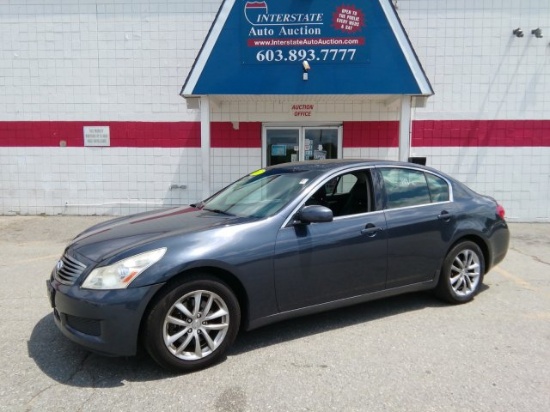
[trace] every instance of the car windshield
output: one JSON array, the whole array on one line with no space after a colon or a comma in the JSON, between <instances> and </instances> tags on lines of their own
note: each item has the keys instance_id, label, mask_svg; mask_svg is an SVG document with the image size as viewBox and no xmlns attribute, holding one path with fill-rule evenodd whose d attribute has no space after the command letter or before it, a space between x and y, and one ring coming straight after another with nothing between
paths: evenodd
<instances>
[{"instance_id":1,"label":"car windshield","mask_svg":"<svg viewBox=\"0 0 550 412\"><path fill-rule=\"evenodd\" d=\"M205 201L201 206L205 210L242 217L255 217L262 218L271 216L279 211L307 186L310 181L308 174L302 171L280 169L268 170L262 169L240 179Z\"/></svg>"}]
</instances>

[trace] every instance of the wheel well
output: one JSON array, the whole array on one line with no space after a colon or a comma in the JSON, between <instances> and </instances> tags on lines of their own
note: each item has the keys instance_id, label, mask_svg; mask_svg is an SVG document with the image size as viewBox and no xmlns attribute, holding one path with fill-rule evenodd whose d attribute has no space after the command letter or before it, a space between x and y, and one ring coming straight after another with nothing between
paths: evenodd
<instances>
[{"instance_id":1,"label":"wheel well","mask_svg":"<svg viewBox=\"0 0 550 412\"><path fill-rule=\"evenodd\" d=\"M449 248L449 252L451 250L458 244L465 241L470 241L476 244L481 250L483 254L484 262L484 275L490 270L491 255L488 246L484 240L480 237L475 235L468 235L461 238L454 242L454 244Z\"/></svg>"},{"instance_id":2,"label":"wheel well","mask_svg":"<svg viewBox=\"0 0 550 412\"><path fill-rule=\"evenodd\" d=\"M173 283L180 282L184 277L196 274L207 274L216 278L223 282L234 292L239 304L241 311L241 327L245 324L248 318L248 297L242 284L231 272L215 267L200 267L182 272L172 277L163 287L159 289L149 302L143 314L140 324L138 343L141 347L145 321L152 307L157 301L163 292L172 287Z\"/></svg>"}]
</instances>

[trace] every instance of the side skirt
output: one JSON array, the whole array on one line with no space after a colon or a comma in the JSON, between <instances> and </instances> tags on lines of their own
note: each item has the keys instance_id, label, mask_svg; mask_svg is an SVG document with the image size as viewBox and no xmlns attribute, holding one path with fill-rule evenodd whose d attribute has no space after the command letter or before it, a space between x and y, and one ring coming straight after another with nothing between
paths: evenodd
<instances>
[{"instance_id":1,"label":"side skirt","mask_svg":"<svg viewBox=\"0 0 550 412\"><path fill-rule=\"evenodd\" d=\"M250 320L248 325L243 329L249 331L273 323L289 319L349 306L398 295L415 292L433 289L436 287L439 276L437 274L435 280L380 291L338 300L279 313L261 318Z\"/></svg>"}]
</instances>

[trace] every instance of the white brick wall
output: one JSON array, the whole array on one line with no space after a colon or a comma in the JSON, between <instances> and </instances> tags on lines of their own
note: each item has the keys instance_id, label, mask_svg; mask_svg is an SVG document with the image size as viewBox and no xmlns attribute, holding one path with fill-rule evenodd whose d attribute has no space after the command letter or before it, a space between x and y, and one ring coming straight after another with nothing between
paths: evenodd
<instances>
[{"instance_id":1,"label":"white brick wall","mask_svg":"<svg viewBox=\"0 0 550 412\"><path fill-rule=\"evenodd\" d=\"M414 118L434 120L445 119L550 119L550 48L548 44L550 33L550 1L546 0L469 0L397 0L398 12L436 94L429 99L426 108L416 110ZM538 40L531 33L531 29L542 28L544 37ZM524 38L513 37L512 30L519 27L524 30Z\"/></svg>"},{"instance_id":2,"label":"white brick wall","mask_svg":"<svg viewBox=\"0 0 550 412\"><path fill-rule=\"evenodd\" d=\"M179 92L220 4L220 0L144 1L126 1L38 0L31 2L0 2L0 120L13 120L195 121L199 118L197 111L188 110ZM44 214L128 214L162 206L200 201L200 149L78 148L0 148L0 213ZM169 189L172 184L187 185L186 189Z\"/></svg>"},{"instance_id":3,"label":"white brick wall","mask_svg":"<svg viewBox=\"0 0 550 412\"><path fill-rule=\"evenodd\" d=\"M0 212L6 214L102 214L130 214L157 208L191 203L202 199L202 191L199 184L201 177L197 161L200 157L199 149L161 149L115 148L2 148L0 154ZM170 189L172 185L188 187Z\"/></svg>"},{"instance_id":4,"label":"white brick wall","mask_svg":"<svg viewBox=\"0 0 550 412\"><path fill-rule=\"evenodd\" d=\"M220 0L142 1L126 1L39 0L20 2L0 2L0 120L144 120L167 121L196 120L197 114L193 111L187 111L179 92L220 4Z\"/></svg>"},{"instance_id":5,"label":"white brick wall","mask_svg":"<svg viewBox=\"0 0 550 412\"><path fill-rule=\"evenodd\" d=\"M487 0L472 1L454 0L397 0L398 12L435 91L435 95L429 98L427 107L414 109L413 118L420 120L479 120L550 120L550 47L548 41L550 34L550 0L501 1ZM550 148L530 147L509 148L497 147L465 148L430 148L414 147L411 155L427 156L429 164L453 175L479 192L493 196L503 204L510 220L550 221ZM537 39L531 33L531 29L542 28L545 38ZM524 38L513 37L512 30L519 27L524 31Z\"/></svg>"},{"instance_id":6,"label":"white brick wall","mask_svg":"<svg viewBox=\"0 0 550 412\"><path fill-rule=\"evenodd\" d=\"M440 170L467 184L471 188L480 193L494 197L505 208L508 220L515 221L528 220L538 222L550 222L550 202L543 199L550 199L550 185L548 181L550 174L550 148L536 148L532 147L518 148L422 148L413 148L412 156L427 156L427 165ZM372 158L390 160L396 159L398 150L385 148L353 148L344 150L344 158Z\"/></svg>"},{"instance_id":7,"label":"white brick wall","mask_svg":"<svg viewBox=\"0 0 550 412\"><path fill-rule=\"evenodd\" d=\"M213 193L219 190L248 173L261 168L261 149L257 148L213 148L211 154L211 187Z\"/></svg>"},{"instance_id":8,"label":"white brick wall","mask_svg":"<svg viewBox=\"0 0 550 412\"><path fill-rule=\"evenodd\" d=\"M149 1L36 0L0 3L0 121L198 121L199 111L188 110L179 92L220 5L221 0L155 0ZM413 120L550 120L550 1L546 0L397 0L398 12L436 93L428 101L427 107L414 109ZM196 201L201 194L200 149L78 148L20 148L0 147L0 213L36 214L40 213L123 214L155 207ZM413 155L428 156L428 164L455 175L478 191L492 195L503 203L510 217L517 220L550 220L550 148L459 148L413 147ZM342 97L326 102L314 97L295 98L289 97L258 101L225 101L213 106L213 121L296 122L289 110L290 103L314 103L316 107L310 120L316 122L399 120L397 107L376 102L358 102ZM212 188L216 190L245 173L261 166L261 149L213 149L211 156ZM397 148L344 148L344 157L397 158ZM538 40L531 35L531 30L541 26L545 37ZM512 30L520 26L526 35L522 38L512 37ZM187 185L187 189L168 190L172 184Z\"/></svg>"},{"instance_id":9,"label":"white brick wall","mask_svg":"<svg viewBox=\"0 0 550 412\"><path fill-rule=\"evenodd\" d=\"M494 148L456 148L413 148L413 155L424 156L428 157L428 165L448 173L480 193L494 197L498 201L504 206L509 220L516 221L539 221L550 222L550 148L525 147L517 148L506 148L502 147Z\"/></svg>"}]
</instances>

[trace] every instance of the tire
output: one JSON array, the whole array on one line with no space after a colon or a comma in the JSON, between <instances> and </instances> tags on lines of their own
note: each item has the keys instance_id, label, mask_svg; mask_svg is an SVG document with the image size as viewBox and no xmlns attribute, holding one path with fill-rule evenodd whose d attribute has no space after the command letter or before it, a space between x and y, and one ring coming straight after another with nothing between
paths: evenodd
<instances>
[{"instance_id":1,"label":"tire","mask_svg":"<svg viewBox=\"0 0 550 412\"><path fill-rule=\"evenodd\" d=\"M216 278L206 275L196 275L178 283L166 290L157 298L146 316L143 339L145 347L153 359L161 366L173 372L180 373L191 372L208 367L220 360L234 340L239 330L241 314L238 300L228 286Z\"/></svg>"},{"instance_id":2,"label":"tire","mask_svg":"<svg viewBox=\"0 0 550 412\"><path fill-rule=\"evenodd\" d=\"M471 301L478 292L481 286L485 269L484 257L482 252L478 245L470 241L464 241L454 246L445 258L436 290L436 295L440 298L454 304Z\"/></svg>"}]
</instances>

